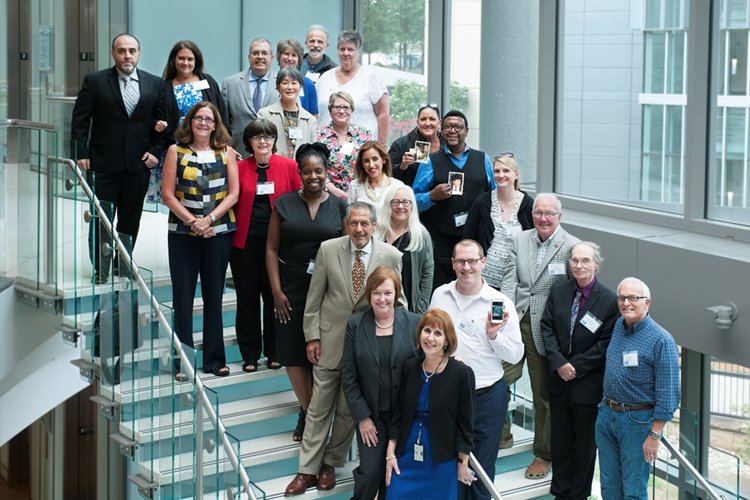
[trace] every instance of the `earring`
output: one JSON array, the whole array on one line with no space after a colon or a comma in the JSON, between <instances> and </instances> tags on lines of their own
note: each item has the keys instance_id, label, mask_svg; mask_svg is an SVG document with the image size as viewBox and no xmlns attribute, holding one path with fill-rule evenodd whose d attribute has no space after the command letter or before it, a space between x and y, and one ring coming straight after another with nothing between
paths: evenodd
<instances>
[{"instance_id":1,"label":"earring","mask_svg":"<svg viewBox=\"0 0 750 500\"><path fill-rule=\"evenodd\" d=\"M444 345L444 351L447 351L447 345Z\"/></svg>"}]
</instances>

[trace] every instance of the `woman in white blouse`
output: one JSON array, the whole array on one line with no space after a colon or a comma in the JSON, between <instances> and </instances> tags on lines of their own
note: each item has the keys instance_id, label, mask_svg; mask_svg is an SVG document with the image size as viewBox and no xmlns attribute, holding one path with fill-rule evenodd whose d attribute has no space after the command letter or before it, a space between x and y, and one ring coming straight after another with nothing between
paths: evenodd
<instances>
[{"instance_id":1,"label":"woman in white blouse","mask_svg":"<svg viewBox=\"0 0 750 500\"><path fill-rule=\"evenodd\" d=\"M368 141L360 148L355 165L355 178L349 185L347 200L349 204L359 201L367 202L374 206L376 211L381 209L386 193L404 186L403 182L392 177L392 170L390 158L384 146L375 141Z\"/></svg>"}]
</instances>

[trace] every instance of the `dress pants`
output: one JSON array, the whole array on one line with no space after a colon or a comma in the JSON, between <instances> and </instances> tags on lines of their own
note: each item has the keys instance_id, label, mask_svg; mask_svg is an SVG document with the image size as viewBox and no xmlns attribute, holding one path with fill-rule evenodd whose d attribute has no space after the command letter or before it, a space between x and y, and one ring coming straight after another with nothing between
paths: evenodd
<instances>
[{"instance_id":1,"label":"dress pants","mask_svg":"<svg viewBox=\"0 0 750 500\"><path fill-rule=\"evenodd\" d=\"M431 230L431 235L433 242L434 270L433 283L433 291L439 287L456 279L456 274L453 269L451 261L455 245L461 240L461 236L456 236L448 234L435 230Z\"/></svg>"},{"instance_id":2,"label":"dress pants","mask_svg":"<svg viewBox=\"0 0 750 500\"><path fill-rule=\"evenodd\" d=\"M112 223L116 212L117 219L116 229L126 247L130 245L131 254L138 235L144 200L149 185L150 171L135 174L124 171L116 174L89 171L86 178L89 183L93 180L94 193L101 203L102 208ZM98 218L89 225L88 243L89 255L94 267L95 274L104 277L108 276L113 253L105 256L101 251L103 243L112 244L112 238Z\"/></svg>"},{"instance_id":3,"label":"dress pants","mask_svg":"<svg viewBox=\"0 0 750 500\"><path fill-rule=\"evenodd\" d=\"M534 407L534 433L533 452L535 456L547 461L551 461L550 440L550 430L549 399L546 387L546 378L549 372L549 366L546 356L540 354L537 350L532 335L530 319L530 314L528 310L519 323L524 347L524 356L519 363L513 364L503 362L504 372L504 378L507 388L507 400L511 400L511 385L521 378L524 362L527 362ZM503 440L510 432L510 421L507 415L503 433Z\"/></svg>"},{"instance_id":4,"label":"dress pants","mask_svg":"<svg viewBox=\"0 0 750 500\"><path fill-rule=\"evenodd\" d=\"M490 479L494 481L497 456L502 433L502 420L497 416L507 414L507 405L505 384L502 379L486 392L476 397L476 407L474 425L474 447L472 452ZM491 497L490 493L481 481L477 480L471 486L458 482L458 500L489 500Z\"/></svg>"},{"instance_id":5,"label":"dress pants","mask_svg":"<svg viewBox=\"0 0 750 500\"><path fill-rule=\"evenodd\" d=\"M199 274L201 278L201 289L204 306L203 317L203 370L209 372L216 367L222 367L226 365L223 335L222 300L227 266L232 246L232 233L227 233L209 238L198 237L170 232L168 236L169 262L173 290L174 328L182 343L193 348L193 306L197 281ZM175 363L177 370L180 363Z\"/></svg>"},{"instance_id":6,"label":"dress pants","mask_svg":"<svg viewBox=\"0 0 750 500\"><path fill-rule=\"evenodd\" d=\"M556 499L573 500L584 499L590 497L596 458L595 430L598 411L597 404L577 404L571 396L569 385L565 384L560 394L549 393L549 401L551 421L551 442L552 462L554 466L550 492Z\"/></svg>"},{"instance_id":7,"label":"dress pants","mask_svg":"<svg viewBox=\"0 0 750 500\"><path fill-rule=\"evenodd\" d=\"M314 364L313 369L313 387L312 398L307 413L306 424L300 450L299 473L317 475L323 463L335 467L341 467L345 464L347 453L350 447L354 433L354 428L351 416L344 396L340 369L327 369ZM333 426L329 443L328 438L332 418Z\"/></svg>"},{"instance_id":8,"label":"dress pants","mask_svg":"<svg viewBox=\"0 0 750 500\"><path fill-rule=\"evenodd\" d=\"M274 301L266 269L265 260L266 237L253 236L247 239L244 249L232 247L230 262L237 295L236 330L241 356L245 362L256 362L264 352L269 361L274 361L276 356L276 329L273 311ZM261 317L261 296L263 304Z\"/></svg>"},{"instance_id":9,"label":"dress pants","mask_svg":"<svg viewBox=\"0 0 750 500\"><path fill-rule=\"evenodd\" d=\"M374 500L380 492L380 498L384 500L386 492L385 479L386 464L385 460L389 436L388 429L390 422L390 415L381 415L377 418L372 418L377 432L377 444L369 448L363 441L358 426L355 425L359 455L359 466L353 471L354 487L353 500Z\"/></svg>"}]
</instances>

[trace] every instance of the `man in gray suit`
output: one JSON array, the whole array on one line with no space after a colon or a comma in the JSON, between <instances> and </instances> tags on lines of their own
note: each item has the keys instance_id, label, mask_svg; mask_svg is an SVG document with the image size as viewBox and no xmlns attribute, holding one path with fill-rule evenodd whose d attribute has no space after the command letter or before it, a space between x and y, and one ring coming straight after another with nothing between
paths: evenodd
<instances>
[{"instance_id":1,"label":"man in gray suit","mask_svg":"<svg viewBox=\"0 0 750 500\"><path fill-rule=\"evenodd\" d=\"M306 340L308 360L313 364L313 388L312 399L307 412L306 423L301 445L298 473L286 489L286 495L303 494L307 488L317 484L318 490L331 490L335 485L335 467L343 467L354 433L352 418L343 392L341 371L346 325L350 317L368 309L370 305L364 293L367 276L380 265L389 266L401 274L401 253L389 244L374 240L372 236L377 224L376 213L369 203L356 202L348 207L346 218L349 235L322 242L316 257L304 314L303 327ZM406 309L406 301L402 290L397 306ZM329 442L328 437L332 419L334 424Z\"/></svg>"},{"instance_id":2,"label":"man in gray suit","mask_svg":"<svg viewBox=\"0 0 750 500\"><path fill-rule=\"evenodd\" d=\"M236 151L244 150L242 137L245 127L257 117L257 112L262 108L274 103L280 99L280 95L276 89L276 72L271 70L273 55L271 43L266 38L256 38L250 45L248 58L250 65L250 70L242 71L225 79L222 84L222 95L228 109L229 119L227 126L230 130Z\"/></svg>"},{"instance_id":3,"label":"man in gray suit","mask_svg":"<svg viewBox=\"0 0 750 500\"><path fill-rule=\"evenodd\" d=\"M520 323L522 338L525 349L524 359L513 365L504 363L506 385L509 389L506 397L510 398L510 387L522 376L523 364L527 360L534 406L535 431L533 449L535 457L524 473L527 479L540 479L546 477L550 470L551 451L550 446L550 426L548 393L545 384L549 368L540 324L552 284L574 278L569 263L571 248L581 240L569 234L560 226L562 212L560 200L552 194L542 193L536 197L532 214L535 228L521 233L514 241L511 255L503 277L502 292L511 298L521 319ZM510 423L507 419L501 448L511 446Z\"/></svg>"}]
</instances>

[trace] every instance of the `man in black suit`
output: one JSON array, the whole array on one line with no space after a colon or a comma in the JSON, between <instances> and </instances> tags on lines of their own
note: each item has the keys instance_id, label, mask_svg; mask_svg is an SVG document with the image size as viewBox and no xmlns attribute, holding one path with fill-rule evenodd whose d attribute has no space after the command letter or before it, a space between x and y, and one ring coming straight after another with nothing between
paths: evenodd
<instances>
[{"instance_id":1,"label":"man in black suit","mask_svg":"<svg viewBox=\"0 0 750 500\"><path fill-rule=\"evenodd\" d=\"M599 245L588 242L578 242L571 250L569 262L574 278L554 284L550 291L541 323L541 330L550 370L546 383L551 419L551 452L553 475L550 492L557 499L582 499L590 496L596 455L595 428L598 410L597 405L602 399L606 352L619 311L616 293L599 282L595 276L602 262Z\"/></svg>"},{"instance_id":2,"label":"man in black suit","mask_svg":"<svg viewBox=\"0 0 750 500\"><path fill-rule=\"evenodd\" d=\"M116 211L117 217L116 229L121 236L131 236L133 246L138 233L144 198L148 188L151 168L157 165L162 146L162 136L153 130L156 122L165 118L161 78L136 69L141 54L139 41L130 34L120 34L113 40L111 54L115 62L115 67L87 74L84 78L72 115L72 153L81 169L94 172L94 191L111 221ZM89 251L94 267L94 284L107 283L111 255L103 255L102 246L111 240L100 223L95 234L93 224L89 231Z\"/></svg>"}]
</instances>

